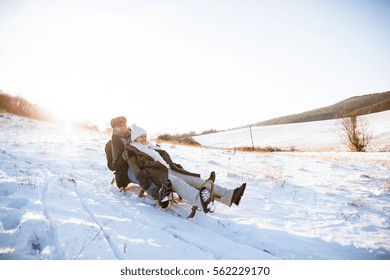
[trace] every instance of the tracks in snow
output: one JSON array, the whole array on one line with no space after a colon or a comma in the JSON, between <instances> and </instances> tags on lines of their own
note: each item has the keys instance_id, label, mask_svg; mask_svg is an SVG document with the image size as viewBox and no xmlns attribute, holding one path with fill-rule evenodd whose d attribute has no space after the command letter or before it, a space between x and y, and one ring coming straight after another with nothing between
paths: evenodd
<instances>
[{"instance_id":1,"label":"tracks in snow","mask_svg":"<svg viewBox=\"0 0 390 280\"><path fill-rule=\"evenodd\" d=\"M110 235L104 227L104 226L89 208L83 197L80 193L79 186L77 182L74 183L76 187L75 191L79 199L84 211L87 213L90 218L96 225L102 233L104 238L111 249L115 256L118 260L121 260L126 259L125 258L118 246L110 236Z\"/></svg>"}]
</instances>

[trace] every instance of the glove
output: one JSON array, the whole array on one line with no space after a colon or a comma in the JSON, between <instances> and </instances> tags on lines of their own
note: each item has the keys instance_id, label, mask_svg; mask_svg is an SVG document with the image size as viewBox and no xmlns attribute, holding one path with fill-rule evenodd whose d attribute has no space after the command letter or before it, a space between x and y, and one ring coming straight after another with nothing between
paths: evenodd
<instances>
[{"instance_id":1,"label":"glove","mask_svg":"<svg viewBox=\"0 0 390 280\"><path fill-rule=\"evenodd\" d=\"M122 160L125 162L127 162L129 158L128 151L125 149L121 156Z\"/></svg>"},{"instance_id":2,"label":"glove","mask_svg":"<svg viewBox=\"0 0 390 280\"><path fill-rule=\"evenodd\" d=\"M138 174L137 179L139 183L140 186L145 190L147 190L151 184L151 181L145 171L141 170Z\"/></svg>"}]
</instances>

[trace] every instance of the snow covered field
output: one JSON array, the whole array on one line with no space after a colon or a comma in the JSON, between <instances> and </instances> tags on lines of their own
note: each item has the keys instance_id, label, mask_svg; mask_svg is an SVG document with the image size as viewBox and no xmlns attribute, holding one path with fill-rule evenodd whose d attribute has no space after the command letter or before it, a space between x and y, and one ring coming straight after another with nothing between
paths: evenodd
<instances>
[{"instance_id":1,"label":"snow covered field","mask_svg":"<svg viewBox=\"0 0 390 280\"><path fill-rule=\"evenodd\" d=\"M279 148L285 150L291 150L292 147L297 150L302 151L347 151L341 132L340 125L340 120L325 120L325 121L269 126L265 126L251 127L254 146ZM359 117L360 123L368 123L368 131L373 137L369 151L385 151L390 152L390 110L386 111ZM194 137L195 140L206 146L219 147L230 147L230 148L243 146L252 147L251 132L249 127L224 132Z\"/></svg>"},{"instance_id":2,"label":"snow covered field","mask_svg":"<svg viewBox=\"0 0 390 280\"><path fill-rule=\"evenodd\" d=\"M121 193L110 182L113 176L106 167L104 145L111 135L66 129L55 125L21 118L1 113L0 120L0 259L37 260L41 259L92 260L142 259L147 260L170 259L186 260L191 259L205 260L212 259L237 260L241 259L264 260L333 260L360 259L371 260L390 259L390 152L351 153L347 152L323 152L331 150L338 151L344 150L335 141L333 124L326 122L253 128L255 145L263 146L303 148L322 151L277 153L249 153L209 148L199 148L162 144L176 162L207 177L212 169L216 171L217 183L233 188L243 182L247 182L247 189L240 205L229 208L216 202L216 213L206 215L199 211L193 219L185 219L191 207L185 203L173 205L167 210L159 209L149 198L139 198L131 192ZM251 146L248 129L197 137L196 140L208 146ZM378 150L389 149L389 111L369 116ZM322 134L320 138L311 134L314 129ZM245 132L244 138L238 136Z\"/></svg>"}]
</instances>

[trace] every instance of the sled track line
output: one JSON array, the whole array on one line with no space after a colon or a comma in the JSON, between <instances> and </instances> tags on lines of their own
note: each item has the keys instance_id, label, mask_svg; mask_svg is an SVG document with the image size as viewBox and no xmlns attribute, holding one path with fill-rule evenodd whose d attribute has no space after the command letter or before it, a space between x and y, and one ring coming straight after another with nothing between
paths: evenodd
<instances>
[{"instance_id":1,"label":"sled track line","mask_svg":"<svg viewBox=\"0 0 390 280\"><path fill-rule=\"evenodd\" d=\"M163 224L159 224L156 219L147 215L129 215L128 213L127 217L132 220L140 224L147 225L156 229L156 232L163 232L168 235L172 236L174 239L178 240L184 244L186 244L195 248L202 252L207 253L215 259L217 259L214 253L205 246L200 246L197 241L194 243L187 239L190 239L182 236L186 234L180 234L180 229L176 228L177 221L173 220L171 223ZM121 193L117 198L122 203L120 204L127 208L131 206L131 203L137 203L141 202L154 208L160 207L153 204L155 203L148 200L145 198L139 198L134 195L123 196ZM193 227L198 227L202 228L202 231L209 229L203 227L184 217L179 214L171 209L156 209L157 211L161 211L163 215L171 215L173 219L180 219L180 223L191 223ZM114 207L115 209L123 211L118 207Z\"/></svg>"},{"instance_id":2,"label":"sled track line","mask_svg":"<svg viewBox=\"0 0 390 280\"><path fill-rule=\"evenodd\" d=\"M221 237L230 239L232 241L238 244L244 245L256 250L261 251L268 254L273 257L278 259L281 258L272 252L264 248L264 246L258 245L256 244L258 243L253 244L250 242L246 241L240 233L236 230L232 228L228 225L223 224L219 219L218 222L219 226L223 228L224 230L218 231L221 233L218 233ZM222 234L227 231L226 230L227 229L228 229L230 235L226 234Z\"/></svg>"},{"instance_id":3,"label":"sled track line","mask_svg":"<svg viewBox=\"0 0 390 280\"><path fill-rule=\"evenodd\" d=\"M236 232L233 231L229 231L236 237L229 239L239 244L244 245L263 252L268 254L273 257L278 259L281 258L272 252L266 249L262 246L258 245L254 245L248 242L242 240L242 238L240 239L241 236ZM221 236L225 237L226 238L222 233Z\"/></svg>"},{"instance_id":4,"label":"sled track line","mask_svg":"<svg viewBox=\"0 0 390 280\"><path fill-rule=\"evenodd\" d=\"M105 230L104 225L102 225L93 213L88 207L83 198L80 194L79 189L78 183L76 182L75 181L75 186L76 194L84 210L88 215L91 219L97 226L102 233L104 238L111 249L115 256L118 260L124 260L125 258L124 256L118 247L115 243L110 237L109 233Z\"/></svg>"},{"instance_id":5,"label":"sled track line","mask_svg":"<svg viewBox=\"0 0 390 280\"><path fill-rule=\"evenodd\" d=\"M218 231L211 230L204 226L193 222L194 228L194 232L201 232L207 236L208 231L211 235L220 236L219 240L224 239L228 241L232 244L236 244L239 246L245 246L255 251L266 253L273 257L277 257L269 251L261 247L255 246L246 242L242 242L236 238L231 238L231 236L222 234ZM204 252L209 253L214 256L214 259L221 259L221 256L217 257L211 247L206 246L199 244L199 240L190 236L186 236L180 232L182 232L181 227L166 225L168 226L162 229L162 230L171 234L176 238L195 247ZM232 233L231 231L228 232Z\"/></svg>"},{"instance_id":6,"label":"sled track line","mask_svg":"<svg viewBox=\"0 0 390 280\"><path fill-rule=\"evenodd\" d=\"M261 246L254 246L251 244L240 240L238 233L235 233L233 238L228 234L224 234L218 231L212 230L205 225L199 224L196 219L188 219L175 211L175 210L168 207L167 209L156 209L163 212L166 212L161 214L172 215L172 222L165 224L156 225L156 220L149 216L145 215L140 216L136 215L127 215L128 218L140 224L146 224L151 227L156 228L158 232L163 232L171 236L184 244L186 244L202 252L210 255L214 259L219 259L223 257L216 255L213 246L208 246L203 244L197 238L193 236L193 232L201 232L207 236L209 234L220 237L241 246L246 246L252 250L268 254L274 258L279 258ZM119 204L127 208L133 203L141 202L148 205L151 207L156 207L154 204L145 198L139 198L134 195L123 196L123 194L119 194L115 197L122 203ZM190 235L186 229L187 223L190 223L193 230ZM115 207L116 212L125 212L117 206ZM235 232L229 227L224 229L228 229L231 234ZM175 222L176 219L180 219L180 223ZM201 216L203 213L199 213Z\"/></svg>"},{"instance_id":7,"label":"sled track line","mask_svg":"<svg viewBox=\"0 0 390 280\"><path fill-rule=\"evenodd\" d=\"M53 219L50 214L48 209L47 198L47 193L51 183L54 179L50 175L49 177L48 172L43 172L45 171L41 170L42 176L44 178L50 178L49 180L43 179L43 183L39 186L39 198L42 204L42 208L43 214L49 225L49 235L54 242L55 251L54 258L57 259L64 259L65 254L63 249L59 241L58 237L57 230L53 223Z\"/></svg>"},{"instance_id":8,"label":"sled track line","mask_svg":"<svg viewBox=\"0 0 390 280\"><path fill-rule=\"evenodd\" d=\"M184 234L180 235L181 234L177 233L181 231L174 226L172 225L167 225L167 226L161 229L163 231L169 234L175 238L175 239L179 240L185 244L187 244L192 247L197 248L199 251L210 254L213 258L214 259L219 259L215 254L215 253L207 248L207 246L202 246L198 244L200 242L191 241L190 238L183 237ZM206 229L202 227L203 229L204 230L208 230Z\"/></svg>"}]
</instances>

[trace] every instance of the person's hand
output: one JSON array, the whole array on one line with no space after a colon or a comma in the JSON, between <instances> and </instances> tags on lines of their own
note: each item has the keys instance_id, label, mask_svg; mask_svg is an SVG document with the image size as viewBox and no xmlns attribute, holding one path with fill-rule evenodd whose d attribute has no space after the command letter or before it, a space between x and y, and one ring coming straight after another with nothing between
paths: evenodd
<instances>
[{"instance_id":1,"label":"person's hand","mask_svg":"<svg viewBox=\"0 0 390 280\"><path fill-rule=\"evenodd\" d=\"M151 181L145 171L141 170L138 174L137 179L139 183L140 186L145 190L147 190L151 184Z\"/></svg>"},{"instance_id":2,"label":"person's hand","mask_svg":"<svg viewBox=\"0 0 390 280\"><path fill-rule=\"evenodd\" d=\"M129 155L127 150L125 149L121 156L121 157L124 162L127 162L129 158Z\"/></svg>"}]
</instances>

